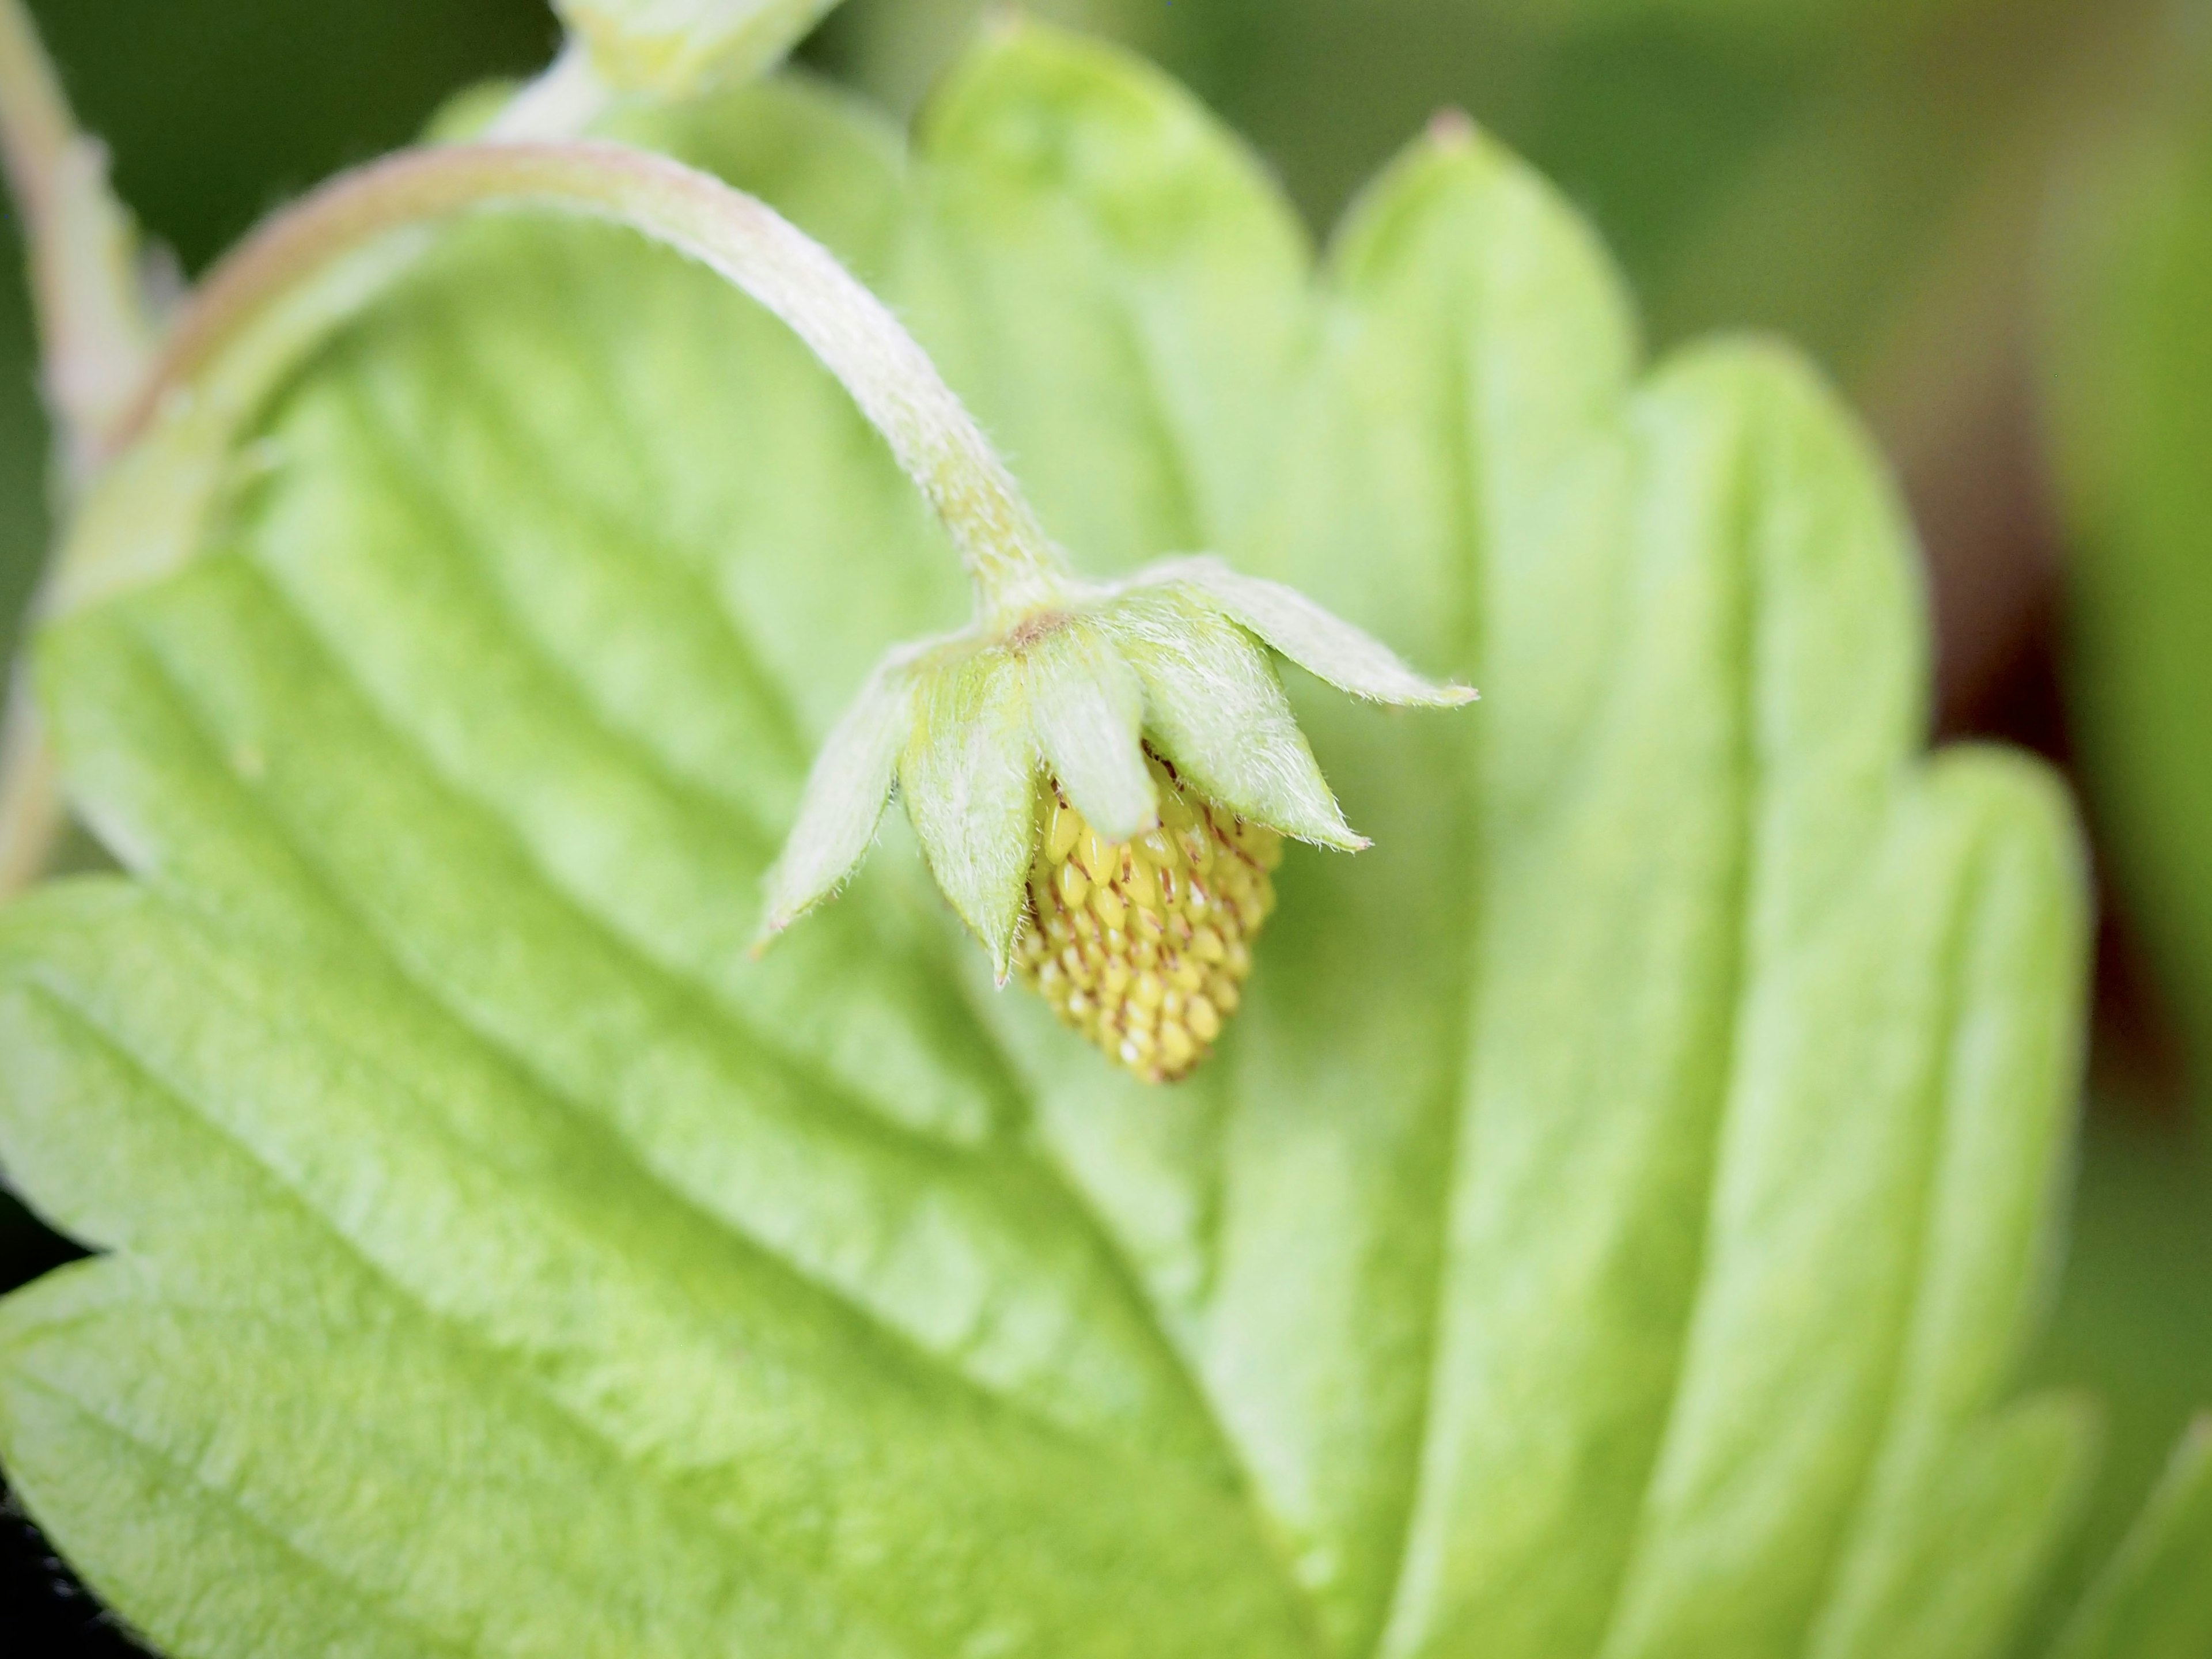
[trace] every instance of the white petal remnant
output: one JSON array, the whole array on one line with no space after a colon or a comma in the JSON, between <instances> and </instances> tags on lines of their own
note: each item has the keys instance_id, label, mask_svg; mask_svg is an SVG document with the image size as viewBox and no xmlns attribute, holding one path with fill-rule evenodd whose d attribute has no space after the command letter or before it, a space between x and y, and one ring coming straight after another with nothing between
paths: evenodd
<instances>
[{"instance_id":1,"label":"white petal remnant","mask_svg":"<svg viewBox=\"0 0 2212 1659\"><path fill-rule=\"evenodd\" d=\"M899 777L908 814L933 877L956 910L986 945L1000 984L1012 972L1015 939L1022 920L1025 872L1030 858L1038 756L1018 659L1002 647L994 647L943 661L918 678L914 720L899 765Z\"/></svg>"},{"instance_id":2,"label":"white petal remnant","mask_svg":"<svg viewBox=\"0 0 2212 1659\"><path fill-rule=\"evenodd\" d=\"M1024 653L1024 665L1036 735L1045 763L1075 809L1109 841L1127 842L1155 827L1158 821L1158 793L1142 750L1144 689L1138 674L1115 651L1095 622L1079 618L1054 627Z\"/></svg>"},{"instance_id":3,"label":"white petal remnant","mask_svg":"<svg viewBox=\"0 0 2212 1659\"><path fill-rule=\"evenodd\" d=\"M872 844L890 793L899 757L913 726L914 683L907 663L896 658L879 666L830 735L811 769L793 833L767 879L767 906L760 935L764 943L840 887Z\"/></svg>"},{"instance_id":4,"label":"white petal remnant","mask_svg":"<svg viewBox=\"0 0 2212 1659\"><path fill-rule=\"evenodd\" d=\"M1188 586L1205 595L1227 617L1260 638L1278 653L1339 690L1364 699L1399 705L1450 708L1476 701L1479 695L1472 687L1427 681L1383 645L1285 584L1242 574L1217 557L1201 556L1166 562L1150 567L1139 579L1142 584Z\"/></svg>"},{"instance_id":5,"label":"white petal remnant","mask_svg":"<svg viewBox=\"0 0 2212 1659\"><path fill-rule=\"evenodd\" d=\"M1242 629L1191 594L1170 586L1138 590L1115 603L1108 613L1115 638L1145 685L1146 726L1164 756L1206 797L1241 816L1293 838L1354 852L1368 845L1345 822L1265 654Z\"/></svg>"}]
</instances>

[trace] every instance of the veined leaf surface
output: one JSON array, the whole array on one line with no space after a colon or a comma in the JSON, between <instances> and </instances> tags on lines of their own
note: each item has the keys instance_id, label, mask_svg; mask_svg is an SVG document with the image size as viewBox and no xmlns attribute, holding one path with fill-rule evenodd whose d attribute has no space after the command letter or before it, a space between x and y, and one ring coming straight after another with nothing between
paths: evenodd
<instances>
[{"instance_id":1,"label":"veined leaf surface","mask_svg":"<svg viewBox=\"0 0 2212 1659\"><path fill-rule=\"evenodd\" d=\"M1099 49L1021 27L993 34L943 91L912 153L851 107L792 82L636 129L772 199L892 298L1007 451L1054 532L1093 570L1204 549L1292 582L1487 700L1465 715L1390 717L1315 700L1308 729L1371 854L1293 854L1247 1012L1196 1082L1146 1092L989 977L902 848L762 963L744 948L808 757L881 648L958 619L957 568L857 414L790 339L707 276L609 230L509 221L471 226L300 376L246 456L224 532L190 571L52 630L40 677L78 804L132 874L47 890L0 921L0 1156L43 1212L106 1254L13 1297L0 1313L0 1452L35 1516L119 1613L173 1654L1345 1656L1972 1655L1997 1650L2068 1514L2087 1453L2079 1408L2006 1394L2039 1282L2074 1086L2082 884L2063 800L2033 766L1995 752L1923 759L1924 632L1905 528L1868 448L1820 386L1774 347L1721 343L1644 371L1610 267L1555 197L1483 139L1440 131L1375 185L1319 272L1252 161L1171 86Z\"/></svg>"}]
</instances>

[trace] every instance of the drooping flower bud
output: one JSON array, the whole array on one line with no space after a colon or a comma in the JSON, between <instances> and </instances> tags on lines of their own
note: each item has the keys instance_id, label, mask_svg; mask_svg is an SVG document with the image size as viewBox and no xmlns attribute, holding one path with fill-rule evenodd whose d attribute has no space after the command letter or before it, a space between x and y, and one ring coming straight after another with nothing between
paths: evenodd
<instances>
[{"instance_id":1,"label":"drooping flower bud","mask_svg":"<svg viewBox=\"0 0 2212 1659\"><path fill-rule=\"evenodd\" d=\"M1212 557L1166 561L1114 585L1078 577L976 423L896 318L827 252L756 199L673 161L605 143L544 141L453 144L394 156L332 181L258 231L193 295L123 424L118 453L76 522L50 588L56 615L101 598L191 556L215 508L229 447L303 350L381 280L358 265L386 238L481 206L545 206L629 225L700 261L785 321L841 381L945 525L975 586L975 622L963 633L893 651L872 676L817 757L791 836L769 877L763 942L834 892L865 855L896 786L940 890L986 946L1002 985L1020 964L1059 1011L1141 1077L1170 1080L1197 1064L1239 1000L1253 938L1273 902L1270 876L1284 836L1352 851L1367 845L1346 825L1284 697L1268 647L1351 694L1382 702L1448 707L1473 700L1473 690L1424 681L1384 647L1285 586L1241 575ZM786 46L823 0L564 0L580 28L604 22L628 48L667 29L665 60L691 73L757 27ZM29 797L15 783L42 777L37 745L12 744L0 806ZM42 842L56 817L46 811L19 842Z\"/></svg>"},{"instance_id":2,"label":"drooping flower bud","mask_svg":"<svg viewBox=\"0 0 2212 1659\"><path fill-rule=\"evenodd\" d=\"M1275 903L1272 880L1285 836L1353 852L1368 844L1347 826L1288 707L1267 647L1351 694L1379 702L1449 708L1474 699L1472 690L1425 682L1381 645L1284 586L1238 574L1218 560L1197 557L1160 563L1118 585L1094 585L1054 569L1025 606L996 611L966 633L888 658L818 757L789 845L769 877L764 937L779 932L836 890L865 854L896 786L940 889L990 951L1002 984L1017 968L1066 1020L1140 1079L1179 1079L1203 1060L1241 1000L1254 939Z\"/></svg>"}]
</instances>

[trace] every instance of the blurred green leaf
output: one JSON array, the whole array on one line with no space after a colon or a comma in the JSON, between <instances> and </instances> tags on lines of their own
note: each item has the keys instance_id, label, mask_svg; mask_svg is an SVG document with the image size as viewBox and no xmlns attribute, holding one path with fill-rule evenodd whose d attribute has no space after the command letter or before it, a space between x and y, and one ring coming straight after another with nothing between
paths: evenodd
<instances>
[{"instance_id":1,"label":"blurred green leaf","mask_svg":"<svg viewBox=\"0 0 2212 1659\"><path fill-rule=\"evenodd\" d=\"M176 1653L561 1654L1967 1656L1996 1651L2038 1580L2085 1474L2081 1411L2009 1391L2036 1296L2074 1082L2082 884L2064 801L2035 767L1991 751L1923 761L1925 634L1899 516L1863 441L1800 364L1768 349L1704 347L1642 377L1620 288L1580 220L1487 140L1440 130L1367 192L1316 286L1293 219L1241 149L1175 88L1114 54L1022 27L995 32L933 106L915 154L836 99L789 83L635 129L775 199L894 299L1013 457L1053 530L1097 568L1204 544L1297 584L1490 700L1457 724L1316 704L1308 729L1373 854L1292 857L1247 1014L1197 1082L1168 1091L1120 1082L1035 1001L1005 994L896 857L762 963L744 948L808 754L882 647L957 616L957 568L856 414L789 339L698 270L604 229L478 225L327 352L270 416L234 521L192 570L49 634L42 681L79 804L136 878L52 887L0 921L0 1153L46 1216L106 1252L0 1304L0 1449L26 1505L120 1613Z\"/></svg>"},{"instance_id":2,"label":"blurred green leaf","mask_svg":"<svg viewBox=\"0 0 2212 1659\"><path fill-rule=\"evenodd\" d=\"M2212 1648L2212 1576L2204 1571L2204 1561L2212 1555L2212 1417L2198 1421L2176 1453L2142 1520L2056 1651L2056 1659L2193 1659Z\"/></svg>"},{"instance_id":3,"label":"blurred green leaf","mask_svg":"<svg viewBox=\"0 0 2212 1659\"><path fill-rule=\"evenodd\" d=\"M2173 1449L2212 1395L2212 1179L2186 1136L2109 1102L2092 1119L2082 1152L2067 1265L2049 1327L2031 1372L2041 1384L2081 1389L2105 1404L2103 1463L2078 1534L2057 1567L2034 1625L2046 1634L2068 1622L2068 1611L2101 1576L2107 1614L2083 1618L2073 1638L2085 1644L2094 1629L2107 1631L2097 1652L2136 1654L2123 1638L2131 1613L2152 1626L2160 1617L2203 1619L2204 1603L2182 1592L2185 1583L2212 1583L2203 1569L2208 1545L2191 1541L2185 1478L2201 1480L2202 1442ZM2203 1653L2208 1645L2202 1625L2194 1645L2143 1646L2143 1656ZM2143 1595L2160 1583L2160 1571L2180 1582L2170 1600ZM2164 1500L2154 1496L2161 1477L2175 1483ZM2166 1534L2156 1531L2161 1511L2172 1516ZM2133 1529L2140 1537L2116 1557Z\"/></svg>"},{"instance_id":4,"label":"blurred green leaf","mask_svg":"<svg viewBox=\"0 0 2212 1659\"><path fill-rule=\"evenodd\" d=\"M1314 224L1330 222L1383 155L1437 110L1464 109L1525 154L1596 220L1650 313L1656 337L1668 345L1715 327L1770 326L1808 349L1854 392L1936 398L1985 369L1979 357L2018 334L2019 283L2051 154L2072 135L2081 107L2113 94L2114 58L2133 64L2148 7L2132 0L1218 0L1171 6L1152 0L1035 0L1035 9L1112 33L1169 64L1249 137ZM918 102L988 0L849 0L826 29L817 55L900 109Z\"/></svg>"},{"instance_id":5,"label":"blurred green leaf","mask_svg":"<svg viewBox=\"0 0 2212 1659\"><path fill-rule=\"evenodd\" d=\"M2049 316L2049 397L2078 549L2072 569L2073 700L2085 775L2106 836L2110 868L2193 1043L2197 1091L2212 1090L2212 130L2199 126L2133 143L2081 181Z\"/></svg>"}]
</instances>

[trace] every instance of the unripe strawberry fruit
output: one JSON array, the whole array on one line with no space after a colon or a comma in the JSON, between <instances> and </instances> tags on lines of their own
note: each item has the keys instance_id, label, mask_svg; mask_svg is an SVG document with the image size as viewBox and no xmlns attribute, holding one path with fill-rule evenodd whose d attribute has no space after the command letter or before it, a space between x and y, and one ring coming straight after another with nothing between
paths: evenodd
<instances>
[{"instance_id":1,"label":"unripe strawberry fruit","mask_svg":"<svg viewBox=\"0 0 2212 1659\"><path fill-rule=\"evenodd\" d=\"M1120 1064L1149 1083L1177 1081L1203 1060L1238 1005L1252 964L1251 943L1274 907L1271 873L1281 860L1282 837L1197 796L1169 767L1147 752L1160 803L1158 827L1132 842L1113 844L1097 835L1049 778L1040 791L1037 835L1018 962L1021 972L1065 1020Z\"/></svg>"}]
</instances>

